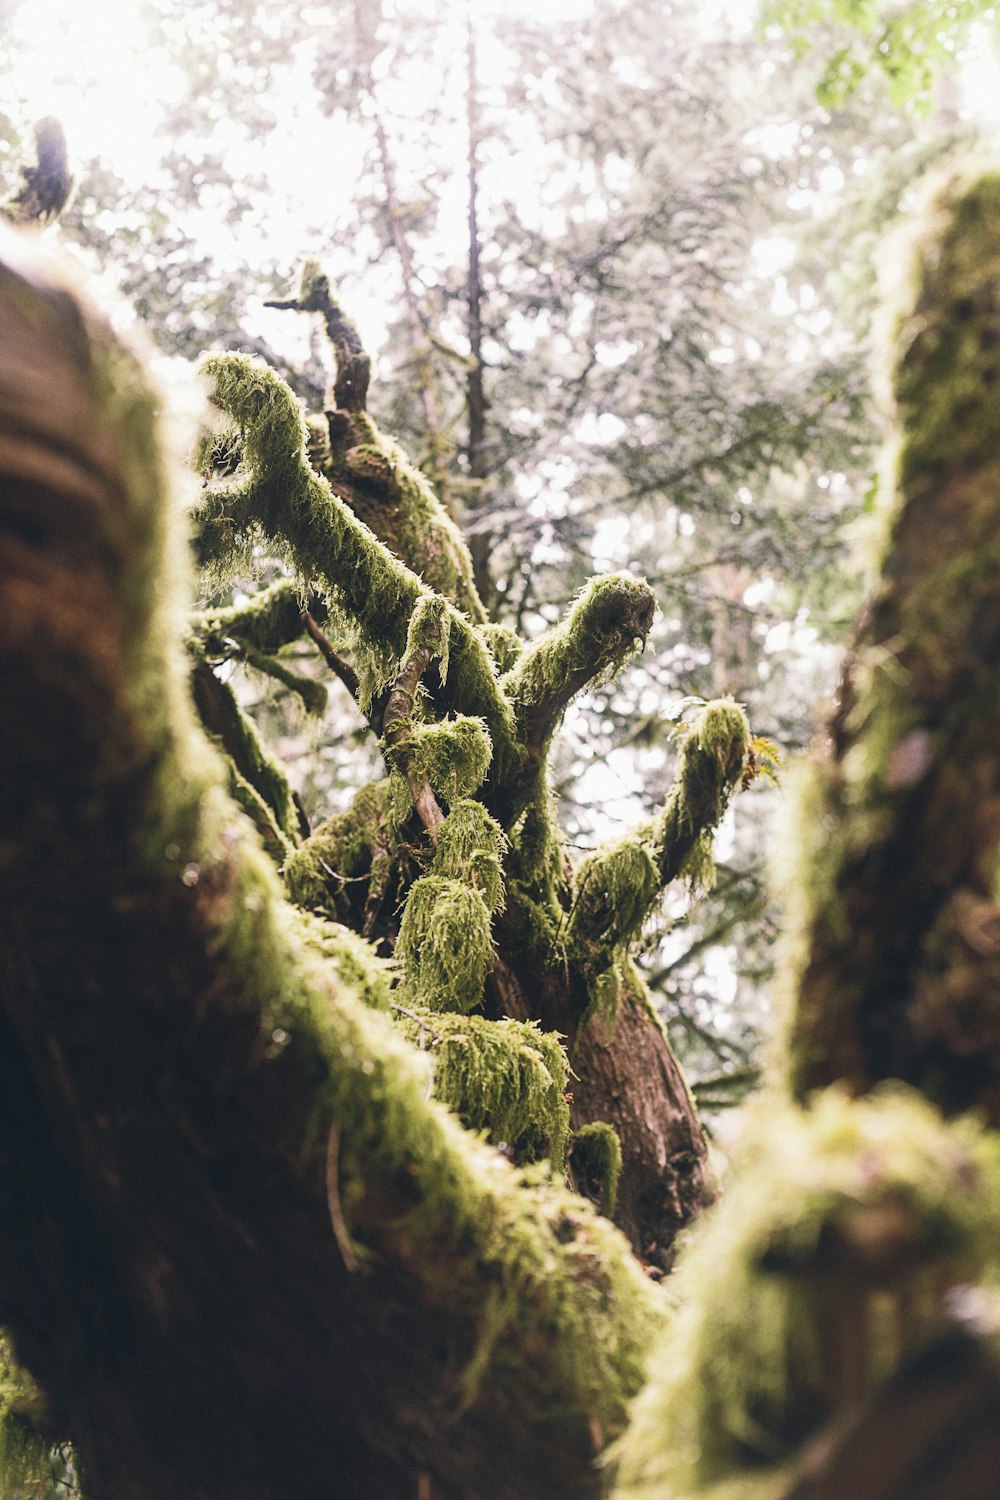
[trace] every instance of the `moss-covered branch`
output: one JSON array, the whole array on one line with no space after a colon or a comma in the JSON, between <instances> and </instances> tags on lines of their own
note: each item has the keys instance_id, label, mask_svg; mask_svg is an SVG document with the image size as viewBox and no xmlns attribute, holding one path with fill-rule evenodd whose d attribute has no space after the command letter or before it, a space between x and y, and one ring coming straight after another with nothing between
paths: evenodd
<instances>
[{"instance_id":1,"label":"moss-covered branch","mask_svg":"<svg viewBox=\"0 0 1000 1500\"><path fill-rule=\"evenodd\" d=\"M662 811L654 821L581 862L575 876L576 892L566 928L566 944L586 976L590 1003L583 1019L598 1016L612 1029L623 989L629 990L638 1001L646 998L646 986L629 959L630 950L639 938L666 885L684 875L693 887L709 885L713 876L712 839L745 768L751 733L743 710L730 699L708 703L681 739L677 772Z\"/></svg>"},{"instance_id":2,"label":"moss-covered branch","mask_svg":"<svg viewBox=\"0 0 1000 1500\"><path fill-rule=\"evenodd\" d=\"M190 631L210 655L224 654L228 644L235 640L270 656L301 639L306 630L303 614L304 606L300 589L293 579L282 579L232 606L205 609L191 615ZM322 600L312 599L309 607L318 611L322 609Z\"/></svg>"},{"instance_id":3,"label":"moss-covered branch","mask_svg":"<svg viewBox=\"0 0 1000 1500\"><path fill-rule=\"evenodd\" d=\"M332 347L336 371L332 389L333 409L328 411L329 449L322 470L364 523L434 590L457 604L475 624L485 623L486 615L474 584L469 548L428 479L378 427L365 410L370 364L357 331L333 296L327 276L316 263L308 262L303 269L299 297L267 305L321 314Z\"/></svg>"},{"instance_id":4,"label":"moss-covered branch","mask_svg":"<svg viewBox=\"0 0 1000 1500\"><path fill-rule=\"evenodd\" d=\"M0 491L0 689L11 708L0 743L0 887L7 937L0 949L0 1131L20 1146L1 1160L0 1313L76 1444L90 1499L233 1500L292 1491L366 1497L414 1492L422 1473L445 1500L573 1500L598 1493L594 1449L622 1426L661 1307L616 1233L560 1190L526 1181L428 1102L420 1065L386 1020L355 1001L280 898L277 876L224 792L222 766L192 722L176 599L182 555L152 434L155 404L135 363L69 292L34 269L30 281L6 265L0 273L4 342L0 364L0 433L0 472L29 477Z\"/></svg>"},{"instance_id":5,"label":"moss-covered branch","mask_svg":"<svg viewBox=\"0 0 1000 1500\"><path fill-rule=\"evenodd\" d=\"M799 1094L840 1078L860 1090L883 1078L900 1077L920 1086L949 1109L979 1104L1000 1124L1000 1010L994 1001L1000 968L1000 910L995 903L1000 850L1000 590L1000 238L1000 176L946 183L927 206L908 300L894 319L891 379L900 437L887 469L884 490L885 556L875 594L848 657L827 753L817 755L803 791L796 942L788 971L794 1036L793 1081Z\"/></svg>"},{"instance_id":6,"label":"moss-covered branch","mask_svg":"<svg viewBox=\"0 0 1000 1500\"><path fill-rule=\"evenodd\" d=\"M346 413L366 411L371 364L356 328L334 297L327 276L315 262L307 262L302 271L298 296L288 299L266 301L265 306L277 309L313 313L321 315L334 356L336 373L333 388L334 407Z\"/></svg>"},{"instance_id":7,"label":"moss-covered branch","mask_svg":"<svg viewBox=\"0 0 1000 1500\"><path fill-rule=\"evenodd\" d=\"M252 719L241 708L231 687L220 679L204 659L196 656L192 676L193 698L203 725L225 753L239 779L234 788L234 794L261 829L267 843L271 844L269 823L258 818L256 801L244 795L241 785L246 786L264 803L280 836L279 843L271 852L287 855L304 833L294 795L283 766L266 748Z\"/></svg>"},{"instance_id":8,"label":"moss-covered branch","mask_svg":"<svg viewBox=\"0 0 1000 1500\"><path fill-rule=\"evenodd\" d=\"M792 1491L799 1449L809 1436L841 1419L946 1324L949 1295L994 1264L1000 1187L1000 1146L995 1135L967 1122L948 1126L925 1101L901 1092L854 1104L837 1090L816 1096L808 1110L772 1103L758 1108L743 1136L733 1188L692 1244L678 1277L682 1307L654 1362L652 1376L618 1454L617 1500L676 1500L676 1496L778 1500ZM924 1402L919 1419L932 1426L938 1416ZM850 1481L837 1494L858 1493Z\"/></svg>"},{"instance_id":9,"label":"moss-covered branch","mask_svg":"<svg viewBox=\"0 0 1000 1500\"><path fill-rule=\"evenodd\" d=\"M648 585L627 575L612 575L591 579L572 606L565 620L521 653L502 681L505 689L514 704L519 737L534 755L543 756L569 702L587 685L613 675L646 639L654 618L655 602Z\"/></svg>"},{"instance_id":10,"label":"moss-covered branch","mask_svg":"<svg viewBox=\"0 0 1000 1500\"><path fill-rule=\"evenodd\" d=\"M392 682L404 655L410 619L419 601L430 593L418 577L397 559L309 464L305 455L307 436L302 410L284 383L272 371L239 354L210 357L202 366L213 383L214 399L238 429L241 466L233 480L210 485L196 515L198 549L202 562L224 577L262 536L283 550L296 573L337 602L354 632L355 653L362 684L363 705ZM512 710L498 684L492 660L481 636L458 609L449 607L449 672L434 694L443 709L454 708L486 719L494 748L497 775L508 773L520 763Z\"/></svg>"}]
</instances>

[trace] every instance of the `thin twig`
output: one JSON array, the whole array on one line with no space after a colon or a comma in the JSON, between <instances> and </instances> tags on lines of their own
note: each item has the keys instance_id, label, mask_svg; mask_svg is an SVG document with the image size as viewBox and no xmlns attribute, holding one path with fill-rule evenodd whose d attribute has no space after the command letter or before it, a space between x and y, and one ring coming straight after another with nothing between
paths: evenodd
<instances>
[{"instance_id":1,"label":"thin twig","mask_svg":"<svg viewBox=\"0 0 1000 1500\"><path fill-rule=\"evenodd\" d=\"M434 1031L418 1014L395 1002L391 1002L391 1009L405 1016L415 1022L421 1028L421 1047L423 1047L423 1033L426 1032L436 1044L441 1044L444 1040L442 1036Z\"/></svg>"},{"instance_id":2,"label":"thin twig","mask_svg":"<svg viewBox=\"0 0 1000 1500\"><path fill-rule=\"evenodd\" d=\"M339 1191L339 1159L341 1136L341 1125L339 1121L334 1121L329 1132L326 1161L326 1184L328 1209L332 1230L346 1268L351 1274L359 1270L359 1262L353 1247L343 1214Z\"/></svg>"},{"instance_id":3,"label":"thin twig","mask_svg":"<svg viewBox=\"0 0 1000 1500\"><path fill-rule=\"evenodd\" d=\"M338 654L323 631L308 610L303 610L302 615L303 622L308 633L317 646L326 663L347 688L356 701L359 696L359 678L353 666Z\"/></svg>"}]
</instances>

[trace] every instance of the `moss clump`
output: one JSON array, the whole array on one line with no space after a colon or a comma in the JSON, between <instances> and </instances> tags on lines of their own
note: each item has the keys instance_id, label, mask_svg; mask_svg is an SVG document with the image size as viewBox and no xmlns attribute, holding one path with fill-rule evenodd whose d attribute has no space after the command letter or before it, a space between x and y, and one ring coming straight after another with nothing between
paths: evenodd
<instances>
[{"instance_id":1,"label":"moss clump","mask_svg":"<svg viewBox=\"0 0 1000 1500\"><path fill-rule=\"evenodd\" d=\"M439 595L427 595L418 600L409 621L405 654L406 659L423 656L429 659L437 658L439 675L442 682L446 682L448 673L449 642L451 625L450 614L445 599Z\"/></svg>"},{"instance_id":2,"label":"moss clump","mask_svg":"<svg viewBox=\"0 0 1000 1500\"><path fill-rule=\"evenodd\" d=\"M637 837L588 856L578 867L576 882L577 893L570 928L570 934L585 933L588 939L599 944L617 947L637 937L662 888L660 873L650 845Z\"/></svg>"},{"instance_id":3,"label":"moss clump","mask_svg":"<svg viewBox=\"0 0 1000 1500\"><path fill-rule=\"evenodd\" d=\"M290 897L300 907L340 919L349 915L352 893L363 885L382 842L381 830L385 824L390 790L388 780L369 784L356 793L348 810L325 821L286 860L283 873Z\"/></svg>"},{"instance_id":4,"label":"moss clump","mask_svg":"<svg viewBox=\"0 0 1000 1500\"><path fill-rule=\"evenodd\" d=\"M620 574L593 578L584 587L564 620L525 650L501 681L514 706L521 739L544 751L567 704L586 684L611 678L639 648L649 634L655 611L654 597L644 581Z\"/></svg>"},{"instance_id":5,"label":"moss clump","mask_svg":"<svg viewBox=\"0 0 1000 1500\"><path fill-rule=\"evenodd\" d=\"M503 859L509 844L500 826L480 802L466 799L454 802L448 816L438 830L433 866L434 873L464 881L480 893L490 914L502 910L504 903Z\"/></svg>"},{"instance_id":6,"label":"moss clump","mask_svg":"<svg viewBox=\"0 0 1000 1500\"><path fill-rule=\"evenodd\" d=\"M940 1325L943 1294L955 1282L974 1277L994 1254L1000 1221L1000 1149L995 1138L969 1122L946 1123L918 1096L899 1090L855 1102L833 1089L817 1097L809 1110L764 1102L751 1117L732 1188L681 1259L679 1310L618 1453L618 1500L662 1500L705 1494L748 1469L782 1464L831 1412L833 1402L853 1400L885 1378L909 1349ZM834 1389L837 1372L854 1371L861 1388Z\"/></svg>"},{"instance_id":7,"label":"moss clump","mask_svg":"<svg viewBox=\"0 0 1000 1500\"><path fill-rule=\"evenodd\" d=\"M388 1010L395 978L395 964L379 956L371 944L349 928L339 923L329 921L312 912L296 911L291 925L310 950L330 962L341 981L355 992L372 1009Z\"/></svg>"},{"instance_id":8,"label":"moss clump","mask_svg":"<svg viewBox=\"0 0 1000 1500\"><path fill-rule=\"evenodd\" d=\"M403 971L399 999L433 1010L468 1012L482 1001L486 976L494 961L490 911L481 892L454 878L430 874L415 881L406 900L395 952Z\"/></svg>"},{"instance_id":9,"label":"moss clump","mask_svg":"<svg viewBox=\"0 0 1000 1500\"><path fill-rule=\"evenodd\" d=\"M467 715L456 715L442 722L431 724L415 724L407 744L416 772L430 784L436 794L450 804L467 797L479 788L487 775L492 759L492 744L483 720Z\"/></svg>"},{"instance_id":10,"label":"moss clump","mask_svg":"<svg viewBox=\"0 0 1000 1500\"><path fill-rule=\"evenodd\" d=\"M283 647L300 639L304 632L302 594L297 582L284 578L277 583L260 590L239 604L196 612L190 619L191 632L209 654L225 651L227 642L235 641L271 656Z\"/></svg>"},{"instance_id":11,"label":"moss clump","mask_svg":"<svg viewBox=\"0 0 1000 1500\"><path fill-rule=\"evenodd\" d=\"M493 662L498 676L502 676L513 668L525 649L525 644L514 629L503 624L490 623L480 626L480 633Z\"/></svg>"},{"instance_id":12,"label":"moss clump","mask_svg":"<svg viewBox=\"0 0 1000 1500\"><path fill-rule=\"evenodd\" d=\"M622 1163L621 1144L616 1130L608 1122L590 1122L574 1133L570 1154L573 1175L580 1190L595 1203L602 1213L610 1218L614 1212Z\"/></svg>"},{"instance_id":13,"label":"moss clump","mask_svg":"<svg viewBox=\"0 0 1000 1500\"><path fill-rule=\"evenodd\" d=\"M681 739L678 769L670 792L651 833L664 883L683 875L694 890L709 888L715 879L710 837L721 821L745 770L752 737L744 709L732 699L726 698L708 703Z\"/></svg>"},{"instance_id":14,"label":"moss clump","mask_svg":"<svg viewBox=\"0 0 1000 1500\"><path fill-rule=\"evenodd\" d=\"M411 1041L423 1046L430 1035L429 1055L433 1066L433 1094L456 1114L467 1128L484 1133L493 1144L505 1148L516 1162L524 1165L547 1157L561 1172L569 1126L567 1098L568 1063L558 1037L541 1031L535 1022L495 1021L476 1016L426 1013L418 1020L401 1015L398 1024Z\"/></svg>"}]
</instances>

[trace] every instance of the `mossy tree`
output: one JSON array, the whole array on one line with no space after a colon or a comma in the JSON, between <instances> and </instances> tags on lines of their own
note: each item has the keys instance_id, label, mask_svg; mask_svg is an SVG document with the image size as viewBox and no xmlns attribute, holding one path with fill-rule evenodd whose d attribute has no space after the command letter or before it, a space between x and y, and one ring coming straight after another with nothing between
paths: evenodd
<instances>
[{"instance_id":1,"label":"mossy tree","mask_svg":"<svg viewBox=\"0 0 1000 1500\"><path fill-rule=\"evenodd\" d=\"M622 1428L668 1306L623 1239L582 1197L592 1195L654 1271L669 1263L676 1231L707 1198L699 1122L629 954L666 882L708 878L711 830L753 768L748 724L732 701L709 704L683 731L674 786L658 816L573 869L562 847L547 781L547 758L568 702L645 641L655 602L631 576L594 579L548 636L527 644L485 619L462 540L426 482L367 416L368 360L320 271L308 266L295 306L324 319L336 360L329 411L313 426L273 371L237 355L213 356L204 367L218 417L198 444L194 544L207 575L225 581L263 554L284 559L289 578L228 607L183 618L186 564L152 393L139 365L77 293L22 240L9 241L0 267L0 686L7 717L0 748L0 1118L0 1317L47 1404L6 1376L5 1448L23 1468L28 1420L73 1443L90 1500L263 1500L285 1494L452 1499L596 1495L608 1476L593 1460ZM945 1290L975 1279L994 1258L997 1164L992 989L997 763L990 703L996 666L995 419L997 181L989 178L940 199L895 382L904 428L882 585L857 640L811 822L818 846L795 951L788 1068L796 1099L761 1130L744 1191L725 1204L684 1272L688 1296L619 1458L621 1494L662 1498L754 1480L780 1495L801 1442L848 1413L941 1322ZM234 653L307 701L316 696L280 654L300 638L347 684L382 744L388 775L315 831L216 667ZM932 1100L851 1101L884 1079L903 1079ZM992 1112L986 1131L948 1124L936 1113L981 1102ZM477 1141L428 1096L432 1089L487 1139Z\"/></svg>"}]
</instances>

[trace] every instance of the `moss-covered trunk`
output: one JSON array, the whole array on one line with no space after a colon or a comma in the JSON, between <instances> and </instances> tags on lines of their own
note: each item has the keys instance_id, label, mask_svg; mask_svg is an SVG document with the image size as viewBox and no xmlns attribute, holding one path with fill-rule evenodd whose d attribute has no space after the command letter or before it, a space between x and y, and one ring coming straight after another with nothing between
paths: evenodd
<instances>
[{"instance_id":1,"label":"moss-covered trunk","mask_svg":"<svg viewBox=\"0 0 1000 1500\"><path fill-rule=\"evenodd\" d=\"M832 720L802 777L791 931L784 958L786 1045L769 1096L749 1115L731 1188L681 1264L677 1285L683 1303L620 1453L618 1500L753 1496L758 1500L811 1500L847 1496L887 1500L988 1500L995 1494L1000 1383L995 1296L1000 1236L1000 732L1000 175L956 175L935 187L911 252L912 280L897 266L889 376L897 426L881 492L881 552L873 596L855 631Z\"/></svg>"},{"instance_id":2,"label":"moss-covered trunk","mask_svg":"<svg viewBox=\"0 0 1000 1500\"><path fill-rule=\"evenodd\" d=\"M210 483L199 521L202 558L221 569L262 531L292 557L303 574L336 599L352 627L361 664L358 698L381 732L391 785L362 792L350 814L330 819L284 865L294 900L378 940L402 962L400 997L408 1009L467 1012L486 1004L488 1016L535 1023L564 1039L572 1068L572 1125L614 1129L622 1162L615 1196L584 1172L573 1178L611 1212L639 1255L659 1270L671 1265L675 1234L707 1202L706 1147L693 1103L629 952L669 880L704 873L710 837L745 769L747 722L735 705L718 705L685 738L678 781L659 819L576 870L563 847L549 787L548 756L566 707L590 683L619 669L650 630L656 604L645 582L625 575L590 580L558 626L528 645L507 627L488 624L475 588L468 549L430 486L366 413L368 361L320 269L307 266L299 297L278 305L321 315L337 361L324 432L304 447L301 414L278 379L236 355L208 361L218 403L228 418L227 450L242 452L241 483ZM464 1119L519 1153L500 1128L512 1111L492 1120L477 1097L463 1097L452 1072L443 1093ZM489 903L477 900L485 862L491 866ZM466 849L458 860L446 851L441 837Z\"/></svg>"},{"instance_id":3,"label":"moss-covered trunk","mask_svg":"<svg viewBox=\"0 0 1000 1500\"><path fill-rule=\"evenodd\" d=\"M0 686L6 714L0 753L0 1318L49 1400L52 1431L75 1442L89 1500L277 1500L288 1495L395 1499L420 1493L451 1500L575 1497L598 1492L593 1454L621 1425L662 1310L617 1233L562 1188L525 1182L496 1153L473 1141L427 1097L426 1079L411 1049L343 987L282 900L275 870L224 789L225 773L192 721L175 603L183 569L154 432L154 404L136 364L20 242L9 246L0 276Z\"/></svg>"}]
</instances>

